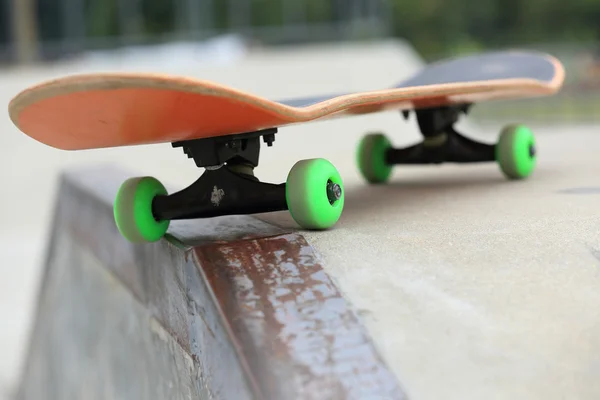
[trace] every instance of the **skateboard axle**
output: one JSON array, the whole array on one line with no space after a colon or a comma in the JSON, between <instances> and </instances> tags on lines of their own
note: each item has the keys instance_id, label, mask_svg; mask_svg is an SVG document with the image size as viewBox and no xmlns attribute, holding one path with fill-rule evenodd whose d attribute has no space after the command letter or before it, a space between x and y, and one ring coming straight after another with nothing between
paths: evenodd
<instances>
[{"instance_id":1,"label":"skateboard axle","mask_svg":"<svg viewBox=\"0 0 600 400\"><path fill-rule=\"evenodd\" d=\"M252 176L248 176L242 173L234 172L231 167L225 166L215 170L206 170L199 179L187 188L179 192L166 196L157 196L153 202L153 214L157 220L169 220L203 218L207 218L226 215L237 215L263 213L277 211L283 211L288 209L286 201L285 184L274 184L261 182Z\"/></svg>"},{"instance_id":2,"label":"skateboard axle","mask_svg":"<svg viewBox=\"0 0 600 400\"><path fill-rule=\"evenodd\" d=\"M336 201L340 199L342 195L342 189L340 185L329 181L327 183L327 195L330 203L332 204Z\"/></svg>"},{"instance_id":3,"label":"skateboard axle","mask_svg":"<svg viewBox=\"0 0 600 400\"><path fill-rule=\"evenodd\" d=\"M534 146L533 144L529 146L529 155L531 158L535 157L537 153L535 152L537 151L535 145Z\"/></svg>"},{"instance_id":4,"label":"skateboard axle","mask_svg":"<svg viewBox=\"0 0 600 400\"><path fill-rule=\"evenodd\" d=\"M153 204L153 213L157 220L169 220L203 218L237 214L252 214L287 210L285 184L273 184L261 182L255 177L253 171L259 162L261 136L268 146L272 146L277 128L221 137L214 137L173 143L172 147L182 147L188 158L193 158L196 165L206 169L200 178L186 189L170 195L155 197Z\"/></svg>"},{"instance_id":5,"label":"skateboard axle","mask_svg":"<svg viewBox=\"0 0 600 400\"><path fill-rule=\"evenodd\" d=\"M439 164L447 162L464 163L495 161L495 145L487 144L475 141L462 135L454 129L454 125L458 120L461 114L468 112L468 104L451 107L441 107L415 110L420 130L423 137L423 142L404 148L391 148L386 151L385 160L388 165L407 164Z\"/></svg>"}]
</instances>

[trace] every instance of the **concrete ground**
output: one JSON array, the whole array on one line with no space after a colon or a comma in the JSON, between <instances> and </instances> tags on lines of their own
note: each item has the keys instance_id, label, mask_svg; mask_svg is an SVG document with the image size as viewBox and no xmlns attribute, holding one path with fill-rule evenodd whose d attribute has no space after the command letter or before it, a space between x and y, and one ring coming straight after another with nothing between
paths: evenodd
<instances>
[{"instance_id":1,"label":"concrete ground","mask_svg":"<svg viewBox=\"0 0 600 400\"><path fill-rule=\"evenodd\" d=\"M375 187L365 186L349 172L352 165L338 165L346 178L346 208L340 223L334 231L306 234L310 241L324 257L326 265L346 295L362 313L365 322L387 361L400 378L411 399L455 398L460 399L557 399L567 398L590 399L600 397L600 384L596 379L600 353L600 319L597 310L600 305L600 216L597 211L600 194L599 173L595 144L600 147L600 137L590 128L553 129L538 127L540 160L536 173L529 182L506 182L495 165L462 167L398 168L390 185ZM293 223L286 214L263 217L284 226Z\"/></svg>"},{"instance_id":2,"label":"concrete ground","mask_svg":"<svg viewBox=\"0 0 600 400\"><path fill-rule=\"evenodd\" d=\"M265 148L257 174L264 180L283 181L292 165L301 158L326 157L340 169L346 185L346 209L338 226L329 232L305 233L310 242L324 255L325 265L349 300L359 309L379 349L413 399L466 398L598 398L600 386L595 380L600 351L600 319L595 311L600 302L596 288L600 283L600 237L596 209L600 188L595 144L600 144L595 127L536 127L541 158L535 175L527 182L506 182L495 165L473 166L398 167L389 185L369 187L360 180L353 160L356 143L367 130L384 130L398 147L419 140L414 120L405 122L393 112L311 124L282 129L273 148ZM7 387L15 383L32 313L58 171L65 166L101 162L118 163L140 173L153 175L177 186L187 185L199 173L181 151L166 145L69 153L48 148L19 133L5 116L0 141L2 180L6 195L1 198L0 254L5 261L0 269L0 321L0 385ZM179 64L152 66L154 70L186 74L215 80L270 97L280 98L387 87L418 69L421 61L396 41L382 43L263 51L220 65ZM4 104L24 86L77 69L64 67L7 72L2 78ZM501 126L479 126L465 122L460 125L471 137L494 142ZM260 217L281 225L293 224L285 212ZM277 73L285 70L293 79Z\"/></svg>"}]
</instances>

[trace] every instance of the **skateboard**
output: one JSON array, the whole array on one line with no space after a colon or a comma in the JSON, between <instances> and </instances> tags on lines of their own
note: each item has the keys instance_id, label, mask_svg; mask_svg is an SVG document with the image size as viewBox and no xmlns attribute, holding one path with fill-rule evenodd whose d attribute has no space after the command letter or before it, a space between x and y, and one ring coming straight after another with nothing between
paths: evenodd
<instances>
[{"instance_id":1,"label":"skateboard","mask_svg":"<svg viewBox=\"0 0 600 400\"><path fill-rule=\"evenodd\" d=\"M367 182L374 184L388 181L393 165L489 162L496 161L508 179L524 179L532 173L536 158L535 139L530 129L520 124L509 125L502 130L497 144L479 143L455 131L454 124L476 102L552 95L562 88L565 73L562 64L555 58L545 53L518 51L500 51L443 60L426 66L416 74L391 88L362 92L274 101L212 82L182 77L153 74L97 74L69 76L49 81L26 89L13 98L9 105L9 117L20 130L39 142L62 150L78 150L149 144L170 143L172 147L179 148L204 171L194 183L179 192L168 194L164 186L154 177L139 177L128 179L119 190L114 203L115 220L120 233L131 242L152 242L160 239L167 231L170 221L180 219L205 218L236 214L253 214L288 210L300 228L322 230L333 227L340 218L344 205L345 194L340 173L328 160L321 158L299 161L290 170L285 183L277 184L262 182L254 175L254 168L258 166L261 142L271 147L280 128L291 125L392 110L399 112L406 118L414 111L423 138L421 142L406 148L394 148L383 132L368 133L359 143L356 156L359 171Z\"/></svg>"}]
</instances>

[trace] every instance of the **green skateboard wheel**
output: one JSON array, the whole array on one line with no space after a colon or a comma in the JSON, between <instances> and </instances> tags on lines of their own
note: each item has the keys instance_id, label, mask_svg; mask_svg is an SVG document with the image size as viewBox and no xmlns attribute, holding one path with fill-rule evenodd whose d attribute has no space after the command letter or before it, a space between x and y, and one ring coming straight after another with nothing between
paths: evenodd
<instances>
[{"instance_id":1,"label":"green skateboard wheel","mask_svg":"<svg viewBox=\"0 0 600 400\"><path fill-rule=\"evenodd\" d=\"M157 180L151 177L139 177L129 179L122 184L117 194L114 206L114 216L117 227L122 236L129 241L133 243L154 242L162 238L166 232L169 226L170 221L157 221L154 217L152 210L152 202L155 196L160 195L166 195L167 191L163 185Z\"/></svg>"},{"instance_id":2,"label":"green skateboard wheel","mask_svg":"<svg viewBox=\"0 0 600 400\"><path fill-rule=\"evenodd\" d=\"M503 129L496 147L496 159L503 174L509 179L523 179L531 175L536 165L536 156L535 139L531 130L523 125L510 125Z\"/></svg>"},{"instance_id":3,"label":"green skateboard wheel","mask_svg":"<svg viewBox=\"0 0 600 400\"><path fill-rule=\"evenodd\" d=\"M328 161L324 159L301 160L294 165L288 175L286 183L286 200L291 217L304 229L324 230L333 226L340 218L344 205L345 198L341 176L334 166Z\"/></svg>"},{"instance_id":4,"label":"green skateboard wheel","mask_svg":"<svg viewBox=\"0 0 600 400\"><path fill-rule=\"evenodd\" d=\"M366 181L373 184L386 182L390 177L393 167L385 162L385 153L391 146L390 141L382 134L368 134L360 141L357 152L357 162L358 168L361 174Z\"/></svg>"}]
</instances>

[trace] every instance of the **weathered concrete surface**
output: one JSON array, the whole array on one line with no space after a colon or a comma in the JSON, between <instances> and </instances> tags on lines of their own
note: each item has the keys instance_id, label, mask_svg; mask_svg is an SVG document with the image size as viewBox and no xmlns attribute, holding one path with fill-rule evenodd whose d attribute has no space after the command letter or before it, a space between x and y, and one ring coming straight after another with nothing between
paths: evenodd
<instances>
[{"instance_id":1,"label":"weathered concrete surface","mask_svg":"<svg viewBox=\"0 0 600 400\"><path fill-rule=\"evenodd\" d=\"M149 245L133 246L120 237L113 220L112 201L120 184L128 175L105 168L66 174L60 187L48 256L26 368L22 376L20 399L99 399L110 398L135 399L326 399L368 398L403 399L404 395L394 376L382 361L354 312L324 271L318 256L299 234L282 230L250 217L215 218L190 227L188 222L174 223L168 240Z\"/></svg>"}]
</instances>

